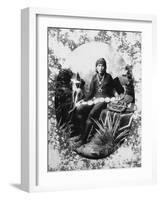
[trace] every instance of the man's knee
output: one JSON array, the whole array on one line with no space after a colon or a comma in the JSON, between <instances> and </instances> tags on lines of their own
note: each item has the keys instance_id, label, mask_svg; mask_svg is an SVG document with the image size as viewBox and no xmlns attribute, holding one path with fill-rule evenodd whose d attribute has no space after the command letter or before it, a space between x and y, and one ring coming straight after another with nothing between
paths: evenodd
<instances>
[{"instance_id":1,"label":"man's knee","mask_svg":"<svg viewBox=\"0 0 161 200\"><path fill-rule=\"evenodd\" d=\"M89 114L89 118L98 119L100 115L102 110L106 107L106 104L102 103L98 105L97 105L93 108Z\"/></svg>"},{"instance_id":2,"label":"man's knee","mask_svg":"<svg viewBox=\"0 0 161 200\"><path fill-rule=\"evenodd\" d=\"M89 119L97 119L98 118L100 114L100 110L94 109L96 110L92 110L89 114Z\"/></svg>"}]
</instances>

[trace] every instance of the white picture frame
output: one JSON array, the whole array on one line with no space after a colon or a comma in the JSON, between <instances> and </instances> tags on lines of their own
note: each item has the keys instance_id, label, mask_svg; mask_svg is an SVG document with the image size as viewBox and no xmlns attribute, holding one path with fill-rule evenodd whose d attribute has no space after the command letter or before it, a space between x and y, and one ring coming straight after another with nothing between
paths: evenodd
<instances>
[{"instance_id":1,"label":"white picture frame","mask_svg":"<svg viewBox=\"0 0 161 200\"><path fill-rule=\"evenodd\" d=\"M89 20L95 20L96 25L103 21L105 22L109 20L114 22L117 21L130 24L135 23L135 25L140 24L144 27L144 24L149 24L147 30L150 30L150 34L147 35L147 39L151 45L151 49L149 53L150 57L142 58L149 63L146 70L143 70L144 81L143 85L145 89L143 95L143 102L146 98L146 102L143 108L145 118L143 121L143 131L152 130L152 125L149 125L148 122L153 122L154 111L151 106L149 109L150 116L146 116L148 105L151 103L152 97L147 98L148 93L147 88L152 89L153 85L149 85L148 80L151 74L150 68L150 64L153 65L153 69L155 72L156 50L156 16L148 15L113 14L101 12L70 11L58 10L39 8L24 8L21 13L21 90L21 185L22 189L29 192L38 191L49 191L69 189L91 188L113 186L125 184L125 185L146 184L151 184L156 182L156 151L155 132L152 137L147 132L147 142L145 138L145 144L146 150L143 156L143 163L145 155L145 164L149 165L139 171L139 170L128 169L83 171L71 172L53 172L52 174L44 171L42 162L40 156L40 145L43 150L42 143L43 139L39 132L41 125L37 123L38 119L41 119L38 102L39 94L38 88L40 83L39 80L42 76L42 72L37 63L39 47L37 44L38 39L37 34L38 30L38 17L43 16L46 18L55 18L68 21L70 19L74 20L73 24L82 19ZM149 154L149 160L146 158ZM60 24L59 20L56 24ZM52 179L48 177L52 175ZM135 26L134 30L138 28ZM42 88L46 86L43 84ZM41 152L43 158L43 152Z\"/></svg>"}]
</instances>

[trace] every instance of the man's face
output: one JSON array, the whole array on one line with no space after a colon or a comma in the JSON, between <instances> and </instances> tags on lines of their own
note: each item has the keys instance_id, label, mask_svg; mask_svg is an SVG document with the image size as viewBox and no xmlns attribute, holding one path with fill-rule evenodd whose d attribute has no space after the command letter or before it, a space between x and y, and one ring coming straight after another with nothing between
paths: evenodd
<instances>
[{"instance_id":1,"label":"man's face","mask_svg":"<svg viewBox=\"0 0 161 200\"><path fill-rule=\"evenodd\" d=\"M128 76L127 75L128 71L124 65L123 68L122 66L120 70L121 74L121 77L120 75L121 79L119 80L121 80L121 84L124 85L130 84L129 83Z\"/></svg>"},{"instance_id":2,"label":"man's face","mask_svg":"<svg viewBox=\"0 0 161 200\"><path fill-rule=\"evenodd\" d=\"M105 66L102 64L98 64L96 68L97 72L101 75L103 75L105 72Z\"/></svg>"}]
</instances>

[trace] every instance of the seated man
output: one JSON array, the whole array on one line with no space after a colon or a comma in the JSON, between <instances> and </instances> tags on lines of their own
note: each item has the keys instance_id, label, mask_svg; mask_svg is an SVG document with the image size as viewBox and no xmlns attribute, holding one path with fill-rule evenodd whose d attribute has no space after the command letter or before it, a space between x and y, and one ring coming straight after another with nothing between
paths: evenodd
<instances>
[{"instance_id":1,"label":"seated man","mask_svg":"<svg viewBox=\"0 0 161 200\"><path fill-rule=\"evenodd\" d=\"M127 137L128 136L131 129L132 121L133 117L135 97L133 81L131 69L133 68L131 66L127 66L124 68L124 72L121 77L118 77L114 79L115 85L116 87L121 89L120 85L122 84L124 88L124 94L121 94L118 99L109 102L104 110L102 110L100 115L99 120L95 121L95 123L97 127L94 132L93 137L87 143L80 146L75 149L76 152L84 157L95 159L105 158L115 152L121 145Z\"/></svg>"},{"instance_id":2,"label":"seated man","mask_svg":"<svg viewBox=\"0 0 161 200\"><path fill-rule=\"evenodd\" d=\"M116 87L115 89L115 82L110 74L106 72L106 68L107 68L105 59L104 58L100 58L100 59L96 61L96 73L93 77L90 84L89 94L84 98L84 102L95 98L104 98L108 97L110 98L114 97L115 92L116 90L119 94L124 92L124 91L123 87L120 87L118 92ZM75 112L75 114L77 126L81 136L81 139L82 143L86 143L88 135L92 129L94 120L98 120L100 115L101 111L107 107L107 103L105 101L103 102L99 102L95 104L90 105L86 104L80 104L77 108Z\"/></svg>"},{"instance_id":3,"label":"seated man","mask_svg":"<svg viewBox=\"0 0 161 200\"><path fill-rule=\"evenodd\" d=\"M127 65L121 70L123 70L122 75L123 76L118 77L120 84L124 87L124 91L123 100L127 105L129 104L134 105L135 101L135 96L134 85L132 73L131 71L132 67L133 66Z\"/></svg>"}]
</instances>

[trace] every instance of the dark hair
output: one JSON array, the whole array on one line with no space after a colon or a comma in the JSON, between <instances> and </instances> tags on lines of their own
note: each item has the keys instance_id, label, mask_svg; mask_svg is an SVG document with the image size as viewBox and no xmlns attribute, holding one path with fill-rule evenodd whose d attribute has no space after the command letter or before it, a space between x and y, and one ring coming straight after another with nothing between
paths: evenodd
<instances>
[{"instance_id":1,"label":"dark hair","mask_svg":"<svg viewBox=\"0 0 161 200\"><path fill-rule=\"evenodd\" d=\"M103 58L101 58L97 60L96 63L96 68L97 66L97 65L102 64L104 67L105 72L107 67L106 64L106 60ZM96 71L97 73L97 68Z\"/></svg>"},{"instance_id":2,"label":"dark hair","mask_svg":"<svg viewBox=\"0 0 161 200\"><path fill-rule=\"evenodd\" d=\"M134 67L131 65L126 65L125 68L127 70L127 74L126 75L129 80L129 81L133 81L132 68Z\"/></svg>"},{"instance_id":3,"label":"dark hair","mask_svg":"<svg viewBox=\"0 0 161 200\"><path fill-rule=\"evenodd\" d=\"M135 95L134 84L134 80L132 72L133 66L131 65L126 65L125 69L127 70L127 75L126 75L129 81L128 85L126 85L126 90L127 94L132 96L133 98L132 104L133 103L135 103Z\"/></svg>"}]
</instances>

